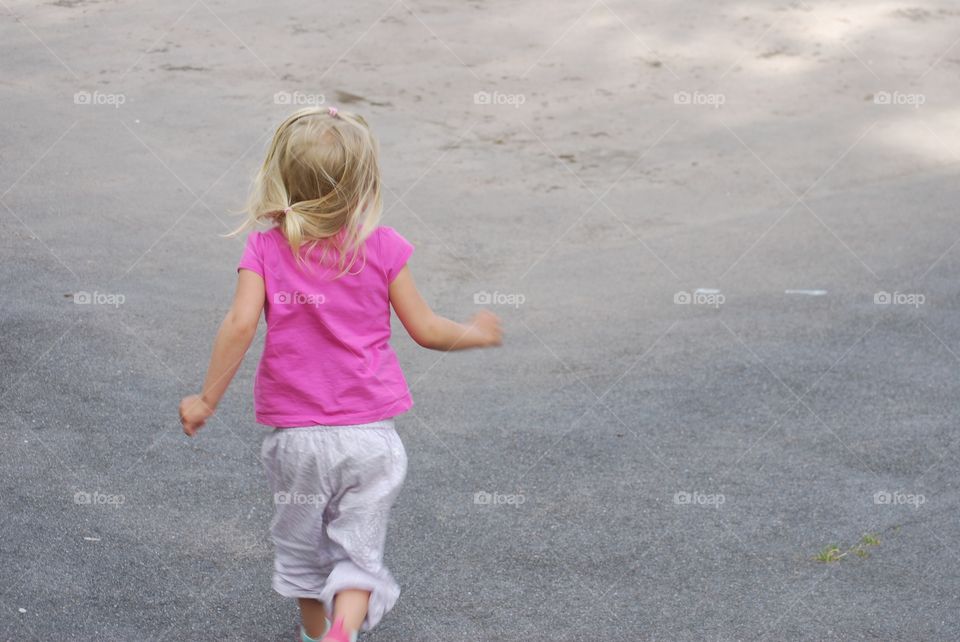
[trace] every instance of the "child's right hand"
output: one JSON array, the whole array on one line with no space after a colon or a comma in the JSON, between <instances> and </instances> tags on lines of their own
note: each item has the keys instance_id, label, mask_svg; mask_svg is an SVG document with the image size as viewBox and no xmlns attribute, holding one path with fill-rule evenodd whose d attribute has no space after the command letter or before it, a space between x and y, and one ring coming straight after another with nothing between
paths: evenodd
<instances>
[{"instance_id":1,"label":"child's right hand","mask_svg":"<svg viewBox=\"0 0 960 642\"><path fill-rule=\"evenodd\" d=\"M479 347L492 347L502 345L502 331L500 319L494 314L487 310L483 310L472 316L467 325L471 328L471 332L474 336Z\"/></svg>"}]
</instances>

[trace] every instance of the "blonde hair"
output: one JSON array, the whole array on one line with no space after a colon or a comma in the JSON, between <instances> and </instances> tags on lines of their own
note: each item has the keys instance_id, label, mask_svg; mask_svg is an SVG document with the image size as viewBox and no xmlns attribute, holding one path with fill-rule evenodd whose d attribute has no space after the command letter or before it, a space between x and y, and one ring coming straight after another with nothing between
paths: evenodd
<instances>
[{"instance_id":1,"label":"blonde hair","mask_svg":"<svg viewBox=\"0 0 960 642\"><path fill-rule=\"evenodd\" d=\"M337 253L338 277L349 272L362 252L363 244L379 223L382 205L377 142L364 119L358 115L329 108L310 107L296 111L277 128L262 166L257 175L247 202L245 222L229 235L237 235L265 221L280 228L298 261L303 262L302 247L312 248L323 241L322 263L329 246Z\"/></svg>"}]
</instances>

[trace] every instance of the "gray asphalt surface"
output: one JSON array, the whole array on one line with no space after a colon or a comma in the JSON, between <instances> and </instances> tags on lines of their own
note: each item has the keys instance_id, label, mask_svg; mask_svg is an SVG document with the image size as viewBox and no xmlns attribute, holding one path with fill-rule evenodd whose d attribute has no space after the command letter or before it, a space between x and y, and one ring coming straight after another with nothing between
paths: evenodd
<instances>
[{"instance_id":1,"label":"gray asphalt surface","mask_svg":"<svg viewBox=\"0 0 960 642\"><path fill-rule=\"evenodd\" d=\"M252 379L262 340L256 342L215 420L192 442L178 429L176 402L199 387L214 332L229 301L242 239L225 239L273 128L296 104L321 101L364 113L381 139L386 190L384 221L416 243L411 265L423 291L441 313L462 319L487 292L508 330L503 349L446 356L418 349L397 326L394 340L417 403L397 424L411 459L408 478L393 515L386 559L404 589L397 607L366 640L947 640L960 638L957 462L958 240L960 14L950 2L638 3L379 2L333 3L177 2L5 2L1 18L0 325L0 640L290 640L296 607L270 590L272 501L256 455L265 429L253 423ZM813 559L832 544L839 562Z\"/></svg>"}]
</instances>

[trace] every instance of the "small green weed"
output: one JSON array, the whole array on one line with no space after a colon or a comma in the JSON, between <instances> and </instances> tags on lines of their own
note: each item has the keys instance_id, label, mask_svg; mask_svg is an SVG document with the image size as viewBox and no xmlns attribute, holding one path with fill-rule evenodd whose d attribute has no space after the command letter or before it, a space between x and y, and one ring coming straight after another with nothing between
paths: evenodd
<instances>
[{"instance_id":1,"label":"small green weed","mask_svg":"<svg viewBox=\"0 0 960 642\"><path fill-rule=\"evenodd\" d=\"M823 563L832 563L839 562L851 553L862 559L870 557L869 548L880 545L880 541L875 535L869 534L864 534L859 542L844 551L838 545L829 545L820 550L813 558L816 561Z\"/></svg>"}]
</instances>

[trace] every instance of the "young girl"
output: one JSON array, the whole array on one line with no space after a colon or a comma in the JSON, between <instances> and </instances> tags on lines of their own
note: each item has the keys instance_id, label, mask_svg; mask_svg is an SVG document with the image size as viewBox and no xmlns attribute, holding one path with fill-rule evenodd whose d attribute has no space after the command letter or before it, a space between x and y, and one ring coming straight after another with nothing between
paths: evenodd
<instances>
[{"instance_id":1,"label":"young girl","mask_svg":"<svg viewBox=\"0 0 960 642\"><path fill-rule=\"evenodd\" d=\"M407 263L414 247L390 227L377 227L382 208L377 144L363 117L333 109L307 108L288 117L276 131L248 202L248 219L236 234L261 222L270 224L269 230L249 233L239 268L234 301L217 334L202 392L183 398L179 410L184 432L192 437L213 414L254 338L262 310L266 313L267 333L255 385L256 421L275 428L263 441L262 458L275 499L276 513L270 529L275 547L274 590L299 601L302 641L344 642L375 626L397 601L400 589L382 562L388 512L405 477L407 458L392 419L412 407L412 399L390 342L390 305L411 337L423 347L444 351L500 345L500 320L485 310L463 325L435 314L419 294Z\"/></svg>"}]
</instances>

